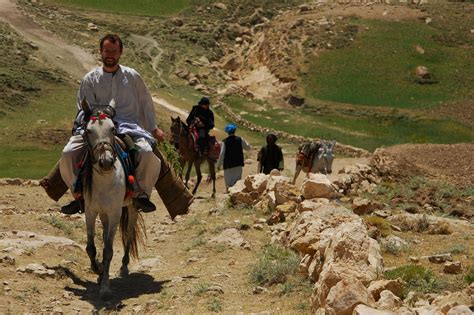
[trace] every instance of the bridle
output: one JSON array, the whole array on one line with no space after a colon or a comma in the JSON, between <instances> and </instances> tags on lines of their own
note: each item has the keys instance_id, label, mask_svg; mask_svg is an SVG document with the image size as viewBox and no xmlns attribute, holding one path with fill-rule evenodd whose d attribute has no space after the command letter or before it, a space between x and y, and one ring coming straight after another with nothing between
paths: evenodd
<instances>
[{"instance_id":1,"label":"bridle","mask_svg":"<svg viewBox=\"0 0 474 315\"><path fill-rule=\"evenodd\" d=\"M115 163L117 156L115 137L116 136L112 136L112 142L108 141L101 141L93 145L91 143L89 137L89 133L87 127L91 121L96 121L100 124L102 119L112 119L109 114L107 114L101 111L95 111L96 115L90 114L86 121L86 127L83 136L84 141L88 149L88 153L90 160L91 164L94 165L101 160L101 158L107 151L110 152L113 158L113 162ZM96 159L96 152L97 156L100 158ZM115 111L112 111L113 115ZM112 110L114 109L110 107Z\"/></svg>"}]
</instances>

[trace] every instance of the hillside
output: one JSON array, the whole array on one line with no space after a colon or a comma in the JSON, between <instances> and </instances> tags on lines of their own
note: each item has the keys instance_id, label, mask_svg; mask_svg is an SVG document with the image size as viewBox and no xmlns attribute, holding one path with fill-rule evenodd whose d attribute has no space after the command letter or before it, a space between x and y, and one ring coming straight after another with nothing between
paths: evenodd
<instances>
[{"instance_id":1,"label":"hillside","mask_svg":"<svg viewBox=\"0 0 474 315\"><path fill-rule=\"evenodd\" d=\"M5 153L0 160L0 313L67 314L74 313L205 314L471 314L474 309L474 210L473 79L474 6L470 3L409 5L312 3L307 1L157 1L148 6L146 1L115 1L112 10L108 1L43 0L0 0L0 145ZM96 277L90 269L86 251L85 215L62 216L58 209L72 198L69 193L57 203L47 197L37 180L50 170L69 136L78 82L86 70L98 63L97 41L106 32L118 32L126 41L122 62L139 70L153 94L158 124L168 133L171 116L184 115L202 94L210 95L216 114L216 136L223 139L223 128L228 121L239 122L238 133L254 146L245 156L244 178L226 195L221 170L218 174L216 198L211 198L211 184L202 182L188 215L171 220L155 191L151 198L158 206L158 211L144 215L148 238L139 250L139 259L130 263L130 277L118 277L123 249L117 236L111 268L112 299L100 300ZM297 145L308 138L337 139L332 175L300 174L295 186L289 183L294 174ZM255 174L257 151L271 129L279 135L285 159L285 170L271 175ZM417 65L428 66L433 76L422 85L413 72ZM100 254L102 245L99 223L96 240Z\"/></svg>"}]
</instances>

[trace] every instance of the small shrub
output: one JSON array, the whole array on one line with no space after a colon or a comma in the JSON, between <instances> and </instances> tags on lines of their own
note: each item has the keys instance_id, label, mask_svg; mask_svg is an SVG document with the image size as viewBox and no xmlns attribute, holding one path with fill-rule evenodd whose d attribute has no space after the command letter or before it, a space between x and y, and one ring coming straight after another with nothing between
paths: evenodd
<instances>
[{"instance_id":1,"label":"small shrub","mask_svg":"<svg viewBox=\"0 0 474 315\"><path fill-rule=\"evenodd\" d=\"M382 249L383 251L390 254L397 256L398 254L402 252L406 252L408 250L408 246L404 245L401 246L394 241L388 241L384 243L383 242Z\"/></svg>"},{"instance_id":2,"label":"small shrub","mask_svg":"<svg viewBox=\"0 0 474 315\"><path fill-rule=\"evenodd\" d=\"M455 254L467 254L468 252L468 248L463 244L456 244L447 249L439 252L436 253L438 254L448 253Z\"/></svg>"},{"instance_id":3,"label":"small shrub","mask_svg":"<svg viewBox=\"0 0 474 315\"><path fill-rule=\"evenodd\" d=\"M214 312L220 312L222 309L222 303L218 299L214 298L210 300L209 300L207 304L208 310Z\"/></svg>"},{"instance_id":4,"label":"small shrub","mask_svg":"<svg viewBox=\"0 0 474 315\"><path fill-rule=\"evenodd\" d=\"M416 220L415 225L413 228L416 232L421 232L419 233L426 231L429 227L429 223L428 219L426 215L424 215L422 216Z\"/></svg>"},{"instance_id":5,"label":"small shrub","mask_svg":"<svg viewBox=\"0 0 474 315\"><path fill-rule=\"evenodd\" d=\"M54 216L49 216L47 217L43 217L39 220L41 220L48 223L54 227L61 230L65 233L65 235L69 237L72 233L72 229L70 225L59 218Z\"/></svg>"},{"instance_id":6,"label":"small shrub","mask_svg":"<svg viewBox=\"0 0 474 315\"><path fill-rule=\"evenodd\" d=\"M368 216L370 217L365 217L364 220L367 225L376 227L380 232L382 237L385 237L391 234L392 231L390 223L389 223L384 219L380 217L374 216Z\"/></svg>"},{"instance_id":7,"label":"small shrub","mask_svg":"<svg viewBox=\"0 0 474 315\"><path fill-rule=\"evenodd\" d=\"M200 236L194 239L193 240L190 245L188 245L185 249L185 251L188 251L202 245L206 244L206 241Z\"/></svg>"},{"instance_id":8,"label":"small shrub","mask_svg":"<svg viewBox=\"0 0 474 315\"><path fill-rule=\"evenodd\" d=\"M282 296L290 293L294 291L295 287L294 284L286 282L282 284L280 284L280 293L279 291L280 296Z\"/></svg>"},{"instance_id":9,"label":"small shrub","mask_svg":"<svg viewBox=\"0 0 474 315\"><path fill-rule=\"evenodd\" d=\"M428 232L430 233L428 234L439 235L448 235L452 233L452 231L450 225L446 222L442 222L430 228Z\"/></svg>"},{"instance_id":10,"label":"small shrub","mask_svg":"<svg viewBox=\"0 0 474 315\"><path fill-rule=\"evenodd\" d=\"M464 278L465 281L469 284L474 282L474 265L472 265L467 268L466 274Z\"/></svg>"},{"instance_id":11,"label":"small shrub","mask_svg":"<svg viewBox=\"0 0 474 315\"><path fill-rule=\"evenodd\" d=\"M309 307L308 303L300 302L302 303L298 303L295 307L296 310L301 311L305 311L309 309Z\"/></svg>"},{"instance_id":12,"label":"small shrub","mask_svg":"<svg viewBox=\"0 0 474 315\"><path fill-rule=\"evenodd\" d=\"M284 248L281 246L272 244L264 247L263 254L259 259L257 264L252 269L250 273L251 281L259 285L264 284L272 285L278 283L285 283L288 275L297 272L300 259L293 251Z\"/></svg>"},{"instance_id":13,"label":"small shrub","mask_svg":"<svg viewBox=\"0 0 474 315\"><path fill-rule=\"evenodd\" d=\"M406 286L404 291L404 295L410 291L414 291L423 293L438 292L445 287L445 283L444 283L435 275L433 271L422 266L416 265L404 265L393 270L386 272L385 275L387 279L395 279L400 278L406 282Z\"/></svg>"},{"instance_id":14,"label":"small shrub","mask_svg":"<svg viewBox=\"0 0 474 315\"><path fill-rule=\"evenodd\" d=\"M196 285L194 289L194 294L198 296L200 296L207 292L210 285L206 283L200 283Z\"/></svg>"}]
</instances>

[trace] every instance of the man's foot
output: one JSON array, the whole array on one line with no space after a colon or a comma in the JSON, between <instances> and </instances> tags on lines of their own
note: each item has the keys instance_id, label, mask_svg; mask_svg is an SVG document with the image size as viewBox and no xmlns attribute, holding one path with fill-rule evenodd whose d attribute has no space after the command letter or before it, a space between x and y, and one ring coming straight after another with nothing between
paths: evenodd
<instances>
[{"instance_id":1,"label":"man's foot","mask_svg":"<svg viewBox=\"0 0 474 315\"><path fill-rule=\"evenodd\" d=\"M156 206L151 202L146 194L142 194L135 198L133 200L133 204L137 211L140 210L143 212L147 213L152 212L156 210Z\"/></svg>"},{"instance_id":2,"label":"man's foot","mask_svg":"<svg viewBox=\"0 0 474 315\"><path fill-rule=\"evenodd\" d=\"M61 213L70 215L84 212L83 207L84 209L83 199L77 199L73 201L66 205L61 207Z\"/></svg>"}]
</instances>

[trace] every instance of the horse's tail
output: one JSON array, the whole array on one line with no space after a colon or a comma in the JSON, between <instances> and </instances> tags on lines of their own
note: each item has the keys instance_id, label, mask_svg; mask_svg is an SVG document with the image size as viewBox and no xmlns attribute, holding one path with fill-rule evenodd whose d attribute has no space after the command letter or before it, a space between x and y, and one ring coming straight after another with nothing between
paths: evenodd
<instances>
[{"instance_id":1,"label":"horse's tail","mask_svg":"<svg viewBox=\"0 0 474 315\"><path fill-rule=\"evenodd\" d=\"M125 249L129 245L129 254L133 259L138 259L138 245L144 245L144 241L146 238L146 230L144 220L142 215L134 209L130 209L129 207L123 207L120 223L120 231L121 235L122 243Z\"/></svg>"}]
</instances>

